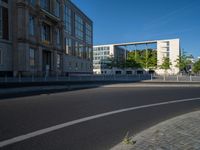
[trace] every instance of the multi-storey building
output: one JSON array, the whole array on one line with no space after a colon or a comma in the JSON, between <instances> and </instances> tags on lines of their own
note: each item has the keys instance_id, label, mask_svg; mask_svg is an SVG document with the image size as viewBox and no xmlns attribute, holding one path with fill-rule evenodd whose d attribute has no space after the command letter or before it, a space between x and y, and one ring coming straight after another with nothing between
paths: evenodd
<instances>
[{"instance_id":1,"label":"multi-storey building","mask_svg":"<svg viewBox=\"0 0 200 150\"><path fill-rule=\"evenodd\" d=\"M180 55L180 40L178 39L171 39L167 40L161 40L147 41L137 42L123 43L108 45L102 45L94 46L94 50L93 57L94 57L93 64L93 72L97 74L135 74L140 73L138 74L145 73L154 71L158 74L165 74L166 70L160 69L159 66L161 66L164 58L168 57L171 63L170 67L167 71L169 75L170 74L175 74L179 73L179 69L177 66L177 61ZM138 49L133 50L132 47L137 47L142 45L146 48L141 49L148 51L148 45L152 45L150 44L154 44L156 48L157 62L156 69L155 67L153 71L152 68L148 68L148 60L146 60L146 67L142 68L126 68L126 66L122 67L125 69L123 69L119 67L115 67L109 68L104 66L102 62L106 62L106 64L112 63L106 58L113 58L118 60L122 63L123 63L127 60L123 60L127 58L128 51L138 51ZM124 59L118 59L119 57ZM145 58L148 59L148 57Z\"/></svg>"},{"instance_id":2,"label":"multi-storey building","mask_svg":"<svg viewBox=\"0 0 200 150\"><path fill-rule=\"evenodd\" d=\"M45 75L54 75L59 74L66 75L70 73L73 74L87 74L92 73L92 62L93 30L93 22L78 8L69 0L0 0L0 74L3 75L38 75L38 76Z\"/></svg>"},{"instance_id":3,"label":"multi-storey building","mask_svg":"<svg viewBox=\"0 0 200 150\"><path fill-rule=\"evenodd\" d=\"M98 46L94 46L93 49L93 70L95 74L107 74L109 72L111 65L115 65L116 68L118 64L124 62L126 57L126 52L124 48L113 45L100 45Z\"/></svg>"}]
</instances>

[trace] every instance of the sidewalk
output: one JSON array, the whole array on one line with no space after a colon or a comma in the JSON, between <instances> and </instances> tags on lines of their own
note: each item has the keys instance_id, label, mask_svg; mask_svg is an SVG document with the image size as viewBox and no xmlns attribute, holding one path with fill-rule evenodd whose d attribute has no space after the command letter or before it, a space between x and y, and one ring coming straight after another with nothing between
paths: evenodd
<instances>
[{"instance_id":1,"label":"sidewalk","mask_svg":"<svg viewBox=\"0 0 200 150\"><path fill-rule=\"evenodd\" d=\"M167 88L172 87L176 88L187 87L199 88L200 87L200 83L165 83L153 82L155 83L149 82L139 82L131 83L107 82L109 83L101 82L80 82L73 83L73 82L70 84L66 84L62 83L61 85L54 84L56 85L51 84L49 85L41 85L35 86L37 85L20 87L15 86L12 88L0 88L0 99L17 97L21 96L25 96L52 93L60 92L64 92L68 91L84 89L101 87L102 88L153 88L151 87L158 88Z\"/></svg>"},{"instance_id":2,"label":"sidewalk","mask_svg":"<svg viewBox=\"0 0 200 150\"><path fill-rule=\"evenodd\" d=\"M134 137L130 138L130 144L124 144L123 142L111 149L112 150L200 150L200 111L196 111L196 112L189 113L172 119L168 120L148 129L140 133ZM137 142L133 145L132 142Z\"/></svg>"},{"instance_id":3,"label":"sidewalk","mask_svg":"<svg viewBox=\"0 0 200 150\"><path fill-rule=\"evenodd\" d=\"M77 85L66 85L44 86L39 86L27 87L11 88L7 88L1 89L0 87L0 101L1 99L12 98L24 96L36 95L43 94L47 94L59 92L63 92L75 90L86 89L91 88L95 88L99 86L100 85L94 84L84 84L80 85L81 84Z\"/></svg>"}]
</instances>

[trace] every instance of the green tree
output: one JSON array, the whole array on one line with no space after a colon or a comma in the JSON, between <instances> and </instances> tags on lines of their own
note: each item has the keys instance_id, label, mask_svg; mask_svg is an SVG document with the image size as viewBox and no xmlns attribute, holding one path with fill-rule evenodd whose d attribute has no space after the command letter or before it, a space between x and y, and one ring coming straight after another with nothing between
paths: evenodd
<instances>
[{"instance_id":1,"label":"green tree","mask_svg":"<svg viewBox=\"0 0 200 150\"><path fill-rule=\"evenodd\" d=\"M157 66L157 51L155 51L152 49L147 49L149 50L143 49L145 50L139 50L133 51L128 53L128 58L127 60L131 62L132 61L133 61L132 64L134 64L134 68L147 68L145 67L152 69L156 68Z\"/></svg>"},{"instance_id":2,"label":"green tree","mask_svg":"<svg viewBox=\"0 0 200 150\"><path fill-rule=\"evenodd\" d=\"M149 49L148 52L148 59L147 66L149 69L153 69L157 68L157 51L155 51L151 49Z\"/></svg>"},{"instance_id":3,"label":"green tree","mask_svg":"<svg viewBox=\"0 0 200 150\"><path fill-rule=\"evenodd\" d=\"M176 61L177 62L176 67L177 67L181 70L179 71L182 72L188 73L189 72L188 67L192 62L189 60L188 60L186 55L184 54L180 56L179 57Z\"/></svg>"},{"instance_id":4,"label":"green tree","mask_svg":"<svg viewBox=\"0 0 200 150\"><path fill-rule=\"evenodd\" d=\"M163 60L162 65L161 63L160 69L164 69L165 71L165 75L167 71L167 70L171 68L170 67L172 64L170 61L169 57L164 57Z\"/></svg>"},{"instance_id":5,"label":"green tree","mask_svg":"<svg viewBox=\"0 0 200 150\"><path fill-rule=\"evenodd\" d=\"M198 60L193 66L193 72L197 74L198 73L200 73L200 60Z\"/></svg>"}]
</instances>

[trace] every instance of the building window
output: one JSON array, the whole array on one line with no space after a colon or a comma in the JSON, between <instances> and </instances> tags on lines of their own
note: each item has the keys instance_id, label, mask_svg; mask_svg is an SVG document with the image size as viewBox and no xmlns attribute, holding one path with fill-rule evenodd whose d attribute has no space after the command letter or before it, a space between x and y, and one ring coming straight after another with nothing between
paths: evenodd
<instances>
[{"instance_id":1,"label":"building window","mask_svg":"<svg viewBox=\"0 0 200 150\"><path fill-rule=\"evenodd\" d=\"M60 17L60 2L57 0L56 0L55 5L55 15L58 17Z\"/></svg>"},{"instance_id":2,"label":"building window","mask_svg":"<svg viewBox=\"0 0 200 150\"><path fill-rule=\"evenodd\" d=\"M80 55L79 52L79 42L76 41L75 44L75 56L79 56Z\"/></svg>"},{"instance_id":3,"label":"building window","mask_svg":"<svg viewBox=\"0 0 200 150\"><path fill-rule=\"evenodd\" d=\"M2 6L0 6L0 38L8 40L9 38L9 34L8 19L8 8L6 8L7 6L6 7Z\"/></svg>"},{"instance_id":4,"label":"building window","mask_svg":"<svg viewBox=\"0 0 200 150\"><path fill-rule=\"evenodd\" d=\"M79 43L78 47L79 51L79 55L78 55L81 59L83 56L83 45Z\"/></svg>"},{"instance_id":5,"label":"building window","mask_svg":"<svg viewBox=\"0 0 200 150\"><path fill-rule=\"evenodd\" d=\"M2 2L8 3L8 0L2 0Z\"/></svg>"},{"instance_id":6,"label":"building window","mask_svg":"<svg viewBox=\"0 0 200 150\"><path fill-rule=\"evenodd\" d=\"M57 54L57 68L61 68L61 55L59 54Z\"/></svg>"},{"instance_id":7,"label":"building window","mask_svg":"<svg viewBox=\"0 0 200 150\"><path fill-rule=\"evenodd\" d=\"M92 44L92 29L91 24L90 26L87 22L86 24L86 40L87 44Z\"/></svg>"},{"instance_id":8,"label":"building window","mask_svg":"<svg viewBox=\"0 0 200 150\"><path fill-rule=\"evenodd\" d=\"M72 39L68 38L65 38L65 43L66 41L65 45L66 49L66 54L72 55Z\"/></svg>"},{"instance_id":9,"label":"building window","mask_svg":"<svg viewBox=\"0 0 200 150\"><path fill-rule=\"evenodd\" d=\"M42 41L45 42L50 42L50 26L44 23L43 22L42 29L42 34L41 32L42 36L41 34L42 38Z\"/></svg>"},{"instance_id":10,"label":"building window","mask_svg":"<svg viewBox=\"0 0 200 150\"><path fill-rule=\"evenodd\" d=\"M4 37L3 36L3 20L2 11L2 7L0 5L0 38Z\"/></svg>"},{"instance_id":11,"label":"building window","mask_svg":"<svg viewBox=\"0 0 200 150\"><path fill-rule=\"evenodd\" d=\"M60 29L57 29L56 32L56 44L59 45L60 45L61 41L60 42L61 38L61 33Z\"/></svg>"},{"instance_id":12,"label":"building window","mask_svg":"<svg viewBox=\"0 0 200 150\"><path fill-rule=\"evenodd\" d=\"M34 6L35 4L35 0L29 0L30 4Z\"/></svg>"},{"instance_id":13,"label":"building window","mask_svg":"<svg viewBox=\"0 0 200 150\"><path fill-rule=\"evenodd\" d=\"M89 55L88 53L89 57L89 59L92 60L93 56L93 54L92 47L89 47L88 51Z\"/></svg>"},{"instance_id":14,"label":"building window","mask_svg":"<svg viewBox=\"0 0 200 150\"><path fill-rule=\"evenodd\" d=\"M66 32L71 35L72 28L71 25L71 11L65 4L64 9L64 24Z\"/></svg>"},{"instance_id":15,"label":"building window","mask_svg":"<svg viewBox=\"0 0 200 150\"><path fill-rule=\"evenodd\" d=\"M83 40L83 20L80 16L76 15L75 16L75 35L78 39Z\"/></svg>"},{"instance_id":16,"label":"building window","mask_svg":"<svg viewBox=\"0 0 200 150\"><path fill-rule=\"evenodd\" d=\"M48 11L50 10L50 0L40 0L40 4L42 8Z\"/></svg>"},{"instance_id":17,"label":"building window","mask_svg":"<svg viewBox=\"0 0 200 150\"><path fill-rule=\"evenodd\" d=\"M1 49L0 50L0 65L4 64L3 63L3 53Z\"/></svg>"},{"instance_id":18,"label":"building window","mask_svg":"<svg viewBox=\"0 0 200 150\"><path fill-rule=\"evenodd\" d=\"M35 33L34 29L35 25L35 19L31 14L29 17L29 31L30 35L34 35Z\"/></svg>"},{"instance_id":19,"label":"building window","mask_svg":"<svg viewBox=\"0 0 200 150\"><path fill-rule=\"evenodd\" d=\"M31 48L30 49L29 53L30 51L30 56L29 54L30 58L30 66L33 67L35 66L35 49Z\"/></svg>"}]
</instances>

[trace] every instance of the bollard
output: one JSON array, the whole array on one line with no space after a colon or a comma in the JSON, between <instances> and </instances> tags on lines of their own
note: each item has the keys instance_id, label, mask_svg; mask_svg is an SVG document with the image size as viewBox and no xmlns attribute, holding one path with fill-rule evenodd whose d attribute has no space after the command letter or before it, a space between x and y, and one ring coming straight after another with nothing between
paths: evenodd
<instances>
[{"instance_id":1,"label":"bollard","mask_svg":"<svg viewBox=\"0 0 200 150\"><path fill-rule=\"evenodd\" d=\"M165 82L166 80L166 78L164 74L163 79Z\"/></svg>"},{"instance_id":2,"label":"bollard","mask_svg":"<svg viewBox=\"0 0 200 150\"><path fill-rule=\"evenodd\" d=\"M177 82L179 82L179 76L177 74Z\"/></svg>"},{"instance_id":3,"label":"bollard","mask_svg":"<svg viewBox=\"0 0 200 150\"><path fill-rule=\"evenodd\" d=\"M192 76L190 74L190 81L192 81Z\"/></svg>"}]
</instances>

